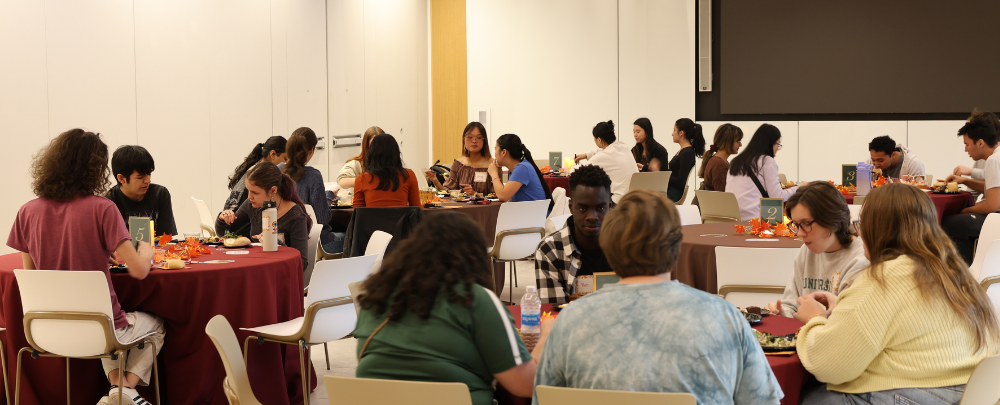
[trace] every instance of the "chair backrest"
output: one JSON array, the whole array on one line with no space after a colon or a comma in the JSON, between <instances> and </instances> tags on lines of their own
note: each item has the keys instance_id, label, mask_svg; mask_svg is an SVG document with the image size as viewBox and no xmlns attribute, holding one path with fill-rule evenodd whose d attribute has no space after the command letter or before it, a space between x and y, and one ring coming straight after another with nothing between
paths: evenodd
<instances>
[{"instance_id":1,"label":"chair backrest","mask_svg":"<svg viewBox=\"0 0 1000 405\"><path fill-rule=\"evenodd\" d=\"M108 282L105 274L100 271L72 271L28 270L16 269L14 272L20 292L23 313L36 312L85 312L103 314L114 320ZM108 346L104 328L100 323L75 320L38 319L31 322L25 330L25 334L39 349L62 356L73 357L84 357L105 354Z\"/></svg>"},{"instance_id":2,"label":"chair backrest","mask_svg":"<svg viewBox=\"0 0 1000 405\"><path fill-rule=\"evenodd\" d=\"M848 205L848 206L850 213L850 218L852 222L857 221L859 220L860 210L861 212L862 205L857 205L851 204L853 205Z\"/></svg>"},{"instance_id":3,"label":"chair backrest","mask_svg":"<svg viewBox=\"0 0 1000 405\"><path fill-rule=\"evenodd\" d=\"M372 273L379 271L387 248L393 237L391 234L381 231L374 231L372 234L367 244L364 255L366 256L371 255L377 255L377 258L373 266Z\"/></svg>"},{"instance_id":4,"label":"chair backrest","mask_svg":"<svg viewBox=\"0 0 1000 405\"><path fill-rule=\"evenodd\" d=\"M566 214L564 215L554 216L550 216L546 221L545 230L546 234L550 234L554 232L563 228L566 224L568 218L572 216L571 214Z\"/></svg>"},{"instance_id":5,"label":"chair backrest","mask_svg":"<svg viewBox=\"0 0 1000 405\"><path fill-rule=\"evenodd\" d=\"M1000 384L996 384L1000 376L1000 355L993 355L982 360L974 371L965 387L960 405L995 405L1000 403Z\"/></svg>"},{"instance_id":6,"label":"chair backrest","mask_svg":"<svg viewBox=\"0 0 1000 405\"><path fill-rule=\"evenodd\" d=\"M318 223L317 217L314 208L309 204L303 204L305 210L313 224L313 225L317 225Z\"/></svg>"},{"instance_id":7,"label":"chair backrest","mask_svg":"<svg viewBox=\"0 0 1000 405\"><path fill-rule=\"evenodd\" d=\"M680 216L681 225L687 225L702 224L702 220L700 211L698 206L694 205L676 205L676 207Z\"/></svg>"},{"instance_id":8,"label":"chair backrest","mask_svg":"<svg viewBox=\"0 0 1000 405\"><path fill-rule=\"evenodd\" d=\"M557 387L538 385L536 391L539 405L588 405L609 404L613 403L635 405L696 405L697 401L695 396L689 393L636 392L632 391L621 391L575 388Z\"/></svg>"},{"instance_id":9,"label":"chair backrest","mask_svg":"<svg viewBox=\"0 0 1000 405\"><path fill-rule=\"evenodd\" d=\"M977 246L973 262L970 266L970 271L978 281L986 254L989 249L989 244L993 241L1000 238L1000 214L996 213L990 213L987 217L982 227L979 238L979 242Z\"/></svg>"},{"instance_id":10,"label":"chair backrest","mask_svg":"<svg viewBox=\"0 0 1000 405\"><path fill-rule=\"evenodd\" d=\"M363 282L354 282L347 285L352 298L355 308L357 315L360 311L360 305L358 297L363 291L362 286Z\"/></svg>"},{"instance_id":11,"label":"chair backrest","mask_svg":"<svg viewBox=\"0 0 1000 405\"><path fill-rule=\"evenodd\" d=\"M767 248L733 247L718 246L716 252L717 287L732 286L778 287L782 291L794 273L794 261L801 248ZM740 307L751 306L764 306L781 298L782 292L775 293L736 292L725 295L726 300Z\"/></svg>"},{"instance_id":12,"label":"chair backrest","mask_svg":"<svg viewBox=\"0 0 1000 405\"><path fill-rule=\"evenodd\" d=\"M678 201L677 204L684 204L688 193L689 187L689 185L685 185L684 190L681 197Z\"/></svg>"},{"instance_id":13,"label":"chair backrest","mask_svg":"<svg viewBox=\"0 0 1000 405\"><path fill-rule=\"evenodd\" d=\"M214 226L215 221L213 219L210 211L205 201L196 198L192 196L193 201L199 214L200 227L202 231L202 236L216 236Z\"/></svg>"},{"instance_id":14,"label":"chair backrest","mask_svg":"<svg viewBox=\"0 0 1000 405\"><path fill-rule=\"evenodd\" d=\"M244 364L239 342L228 320L222 315L216 315L207 324L205 331L217 349L226 371L227 376L223 383L228 395L234 395L241 405L261 405L254 395L249 382L246 365Z\"/></svg>"},{"instance_id":15,"label":"chair backrest","mask_svg":"<svg viewBox=\"0 0 1000 405\"><path fill-rule=\"evenodd\" d=\"M544 229L549 200L514 202L508 202L501 205L498 215L495 235L499 235L502 231L530 228L540 228ZM508 236L504 238L500 248L498 258L504 260L514 260L526 257L535 251L542 238L541 233Z\"/></svg>"},{"instance_id":16,"label":"chair backrest","mask_svg":"<svg viewBox=\"0 0 1000 405\"><path fill-rule=\"evenodd\" d=\"M372 234L376 231L382 231L394 235L386 249L386 253L391 253L395 246L409 235L423 217L424 213L421 207L360 207L354 209L345 234L343 257L350 257L363 255L366 249Z\"/></svg>"},{"instance_id":17,"label":"chair backrest","mask_svg":"<svg viewBox=\"0 0 1000 405\"><path fill-rule=\"evenodd\" d=\"M568 214L570 213L570 209L565 189L561 187L556 187L552 192L552 199L554 202L553 208L548 217L558 216Z\"/></svg>"},{"instance_id":18,"label":"chair backrest","mask_svg":"<svg viewBox=\"0 0 1000 405\"><path fill-rule=\"evenodd\" d=\"M313 274L305 304L307 308L314 303L332 299L351 296L348 284L363 281L371 274L377 255L367 255L356 257L333 260L326 260L318 262ZM353 331L356 325L357 317L357 312L351 312L352 306L336 306L322 309L317 313L312 327L306 338L308 342L326 342L343 338Z\"/></svg>"},{"instance_id":19,"label":"chair backrest","mask_svg":"<svg viewBox=\"0 0 1000 405\"><path fill-rule=\"evenodd\" d=\"M668 185L671 172L669 171L662 171L658 172L642 172L632 174L629 187L629 191L641 189L645 189L654 191L667 192Z\"/></svg>"},{"instance_id":20,"label":"chair backrest","mask_svg":"<svg viewBox=\"0 0 1000 405\"><path fill-rule=\"evenodd\" d=\"M783 185L787 182L787 177L785 174L779 173L778 178L779 176L779 183Z\"/></svg>"},{"instance_id":21,"label":"chair backrest","mask_svg":"<svg viewBox=\"0 0 1000 405\"><path fill-rule=\"evenodd\" d=\"M861 206L862 206L866 196L855 196L852 202L852 205Z\"/></svg>"},{"instance_id":22,"label":"chair backrest","mask_svg":"<svg viewBox=\"0 0 1000 405\"><path fill-rule=\"evenodd\" d=\"M425 382L341 377L326 375L323 380L326 387L330 405L353 405L357 404L376 405L394 405L398 404L419 405L471 405L472 401L468 386L462 383Z\"/></svg>"},{"instance_id":23,"label":"chair backrest","mask_svg":"<svg viewBox=\"0 0 1000 405\"><path fill-rule=\"evenodd\" d=\"M740 222L741 216L741 212L735 194L727 192L702 190L695 190L697 200L698 198L703 223Z\"/></svg>"},{"instance_id":24,"label":"chair backrest","mask_svg":"<svg viewBox=\"0 0 1000 405\"><path fill-rule=\"evenodd\" d=\"M987 250L979 270L979 274L976 281L980 282L989 277L1000 276L1000 244L997 240L989 241L985 241L981 239L979 244L980 248Z\"/></svg>"},{"instance_id":25,"label":"chair backrest","mask_svg":"<svg viewBox=\"0 0 1000 405\"><path fill-rule=\"evenodd\" d=\"M308 286L310 281L311 275L314 269L317 259L319 246L321 242L320 236L321 238L322 227L314 224L311 229L308 236L307 253L306 257L308 262L306 264L304 271L304 283Z\"/></svg>"}]
</instances>

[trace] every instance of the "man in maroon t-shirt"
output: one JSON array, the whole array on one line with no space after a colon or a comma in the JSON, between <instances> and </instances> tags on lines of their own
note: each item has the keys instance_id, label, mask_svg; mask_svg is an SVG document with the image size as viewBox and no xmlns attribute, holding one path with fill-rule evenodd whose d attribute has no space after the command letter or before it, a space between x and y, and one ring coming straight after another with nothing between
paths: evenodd
<instances>
[{"instance_id":1,"label":"man in maroon t-shirt","mask_svg":"<svg viewBox=\"0 0 1000 405\"><path fill-rule=\"evenodd\" d=\"M151 338L157 350L162 348L165 331L162 319L152 314L141 312L125 312L121 307L110 278L109 258L116 256L127 265L129 274L136 279L143 279L149 274L153 248L146 242L133 243L114 203L100 196L108 186L108 149L98 134L73 129L62 134L37 156L34 165L34 192L39 197L20 207L6 245L21 252L24 269L92 271L102 271L108 280L117 338L121 341L132 341L137 337L153 332ZM125 379L121 379L116 360L102 359L105 373L113 387L97 404L118 403L118 384L123 388L122 404L148 404L134 389L139 384L148 385L155 353L150 350L131 350L127 358Z\"/></svg>"}]
</instances>

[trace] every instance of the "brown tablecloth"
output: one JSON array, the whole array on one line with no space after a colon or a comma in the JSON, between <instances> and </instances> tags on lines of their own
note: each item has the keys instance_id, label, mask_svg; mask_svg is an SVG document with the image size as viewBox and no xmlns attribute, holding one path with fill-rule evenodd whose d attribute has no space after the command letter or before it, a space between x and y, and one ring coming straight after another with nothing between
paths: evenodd
<instances>
[{"instance_id":1,"label":"brown tablecloth","mask_svg":"<svg viewBox=\"0 0 1000 405\"><path fill-rule=\"evenodd\" d=\"M566 196L570 198L570 191L568 177L570 176L553 176L545 175L544 178L549 187L550 190L553 190L557 187L563 187L566 191Z\"/></svg>"},{"instance_id":2,"label":"brown tablecloth","mask_svg":"<svg viewBox=\"0 0 1000 405\"><path fill-rule=\"evenodd\" d=\"M944 216L959 214L965 208L975 205L975 199L971 193L964 191L958 194L941 194L927 193L934 205L937 212L937 218L940 225ZM852 204L856 194L845 194L845 198L848 204Z\"/></svg>"},{"instance_id":3,"label":"brown tablecloth","mask_svg":"<svg viewBox=\"0 0 1000 405\"><path fill-rule=\"evenodd\" d=\"M672 278L703 291L711 293L717 293L717 277L715 247L720 246L745 247L789 248L798 248L802 246L802 242L793 238L781 237L772 238L773 242L747 241L747 239L760 239L755 236L746 234L738 235L735 231L734 223L717 223L711 224L686 225L682 227L683 239L676 268L672 272ZM726 236L703 236L702 235L721 234ZM745 225L748 223L739 223Z\"/></svg>"},{"instance_id":4,"label":"brown tablecloth","mask_svg":"<svg viewBox=\"0 0 1000 405\"><path fill-rule=\"evenodd\" d=\"M769 364L784 394L784 398L780 401L782 405L797 405L804 385L813 377L805 370L797 354L789 356L767 356ZM772 315L764 317L763 321L755 326L755 329L775 335L785 335L796 332L803 324L795 319ZM506 390L503 386L498 384L495 398L500 405L526 405L531 404L531 398L517 397ZM517 327L520 328L520 305L513 305L507 307L513 316ZM553 304L542 304L541 312L550 311Z\"/></svg>"},{"instance_id":5,"label":"brown tablecloth","mask_svg":"<svg viewBox=\"0 0 1000 405\"><path fill-rule=\"evenodd\" d=\"M153 269L145 280L135 280L127 274L112 273L112 282L123 310L150 312L164 319L166 330L165 341L159 356L160 392L165 404L229 404L221 387L226 373L217 350L205 332L206 323L217 314L223 314L234 327L241 344L248 334L237 328L259 326L287 321L303 315L303 277L300 253L294 249L281 246L277 252L264 252L258 247L251 247L247 255L228 255L215 250L194 260L232 259L236 262L223 264L191 264L189 269L171 270ZM248 373L256 396L263 404L303 404L298 352L295 346L266 343L250 347ZM20 253L0 256L0 287L6 356L8 361L8 379L13 398L17 350L28 346L23 329L23 313L19 292L13 270L22 266ZM20 404L53 404L66 403L65 359L40 357L33 360L27 353L23 358ZM108 392L110 386L98 360L73 359L71 363L72 399L74 404L92 405ZM140 392L147 400L156 401L152 387L140 387ZM312 379L315 388L316 378L314 373Z\"/></svg>"}]
</instances>

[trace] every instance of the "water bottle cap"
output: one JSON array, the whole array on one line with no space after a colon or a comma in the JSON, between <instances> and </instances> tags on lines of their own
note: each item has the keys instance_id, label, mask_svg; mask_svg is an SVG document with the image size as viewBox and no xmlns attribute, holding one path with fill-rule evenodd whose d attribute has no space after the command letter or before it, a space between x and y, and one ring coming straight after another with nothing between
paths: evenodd
<instances>
[{"instance_id":1,"label":"water bottle cap","mask_svg":"<svg viewBox=\"0 0 1000 405\"><path fill-rule=\"evenodd\" d=\"M536 291L536 286L531 285L527 285L529 286L526 286L526 292L529 293L535 293Z\"/></svg>"},{"instance_id":2,"label":"water bottle cap","mask_svg":"<svg viewBox=\"0 0 1000 405\"><path fill-rule=\"evenodd\" d=\"M265 209L270 208L276 208L276 202L274 201L263 201L262 203L262 207Z\"/></svg>"}]
</instances>

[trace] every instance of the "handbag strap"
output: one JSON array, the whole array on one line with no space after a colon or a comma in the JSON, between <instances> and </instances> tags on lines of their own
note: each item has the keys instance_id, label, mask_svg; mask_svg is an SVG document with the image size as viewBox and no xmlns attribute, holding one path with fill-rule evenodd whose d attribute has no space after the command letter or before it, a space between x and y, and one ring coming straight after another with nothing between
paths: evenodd
<instances>
[{"instance_id":1,"label":"handbag strap","mask_svg":"<svg viewBox=\"0 0 1000 405\"><path fill-rule=\"evenodd\" d=\"M360 361L366 349L373 338L387 323L390 319L387 317L372 333L366 340L358 356L358 360Z\"/></svg>"},{"instance_id":2,"label":"handbag strap","mask_svg":"<svg viewBox=\"0 0 1000 405\"><path fill-rule=\"evenodd\" d=\"M756 175L749 175L749 176L757 188L760 192L762 196L762 198L769 198L769 195L760 182Z\"/></svg>"}]
</instances>

